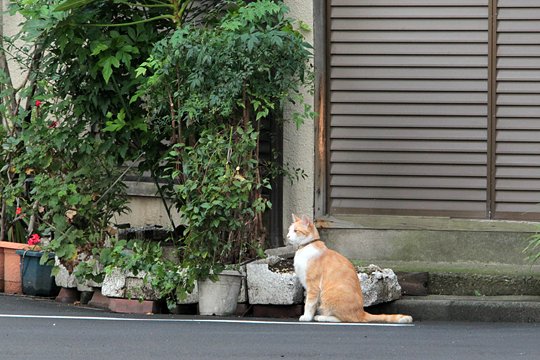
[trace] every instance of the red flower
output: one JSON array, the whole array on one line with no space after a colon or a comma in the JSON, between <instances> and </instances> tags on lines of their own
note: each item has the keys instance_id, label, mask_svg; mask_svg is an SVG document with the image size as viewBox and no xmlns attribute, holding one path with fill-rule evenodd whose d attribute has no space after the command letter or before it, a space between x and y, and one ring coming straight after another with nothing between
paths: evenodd
<instances>
[{"instance_id":1,"label":"red flower","mask_svg":"<svg viewBox=\"0 0 540 360\"><path fill-rule=\"evenodd\" d=\"M22 208L18 207L16 209L16 215L20 215L22 212Z\"/></svg>"},{"instance_id":2,"label":"red flower","mask_svg":"<svg viewBox=\"0 0 540 360\"><path fill-rule=\"evenodd\" d=\"M33 246L38 245L41 241L39 234L32 234L29 238L27 244Z\"/></svg>"},{"instance_id":3,"label":"red flower","mask_svg":"<svg viewBox=\"0 0 540 360\"><path fill-rule=\"evenodd\" d=\"M58 122L56 121L52 121L49 125L48 127L51 128L56 128L58 126Z\"/></svg>"},{"instance_id":4,"label":"red flower","mask_svg":"<svg viewBox=\"0 0 540 360\"><path fill-rule=\"evenodd\" d=\"M38 107L39 107L43 104L42 103L40 100L36 100L35 102L35 106Z\"/></svg>"}]
</instances>

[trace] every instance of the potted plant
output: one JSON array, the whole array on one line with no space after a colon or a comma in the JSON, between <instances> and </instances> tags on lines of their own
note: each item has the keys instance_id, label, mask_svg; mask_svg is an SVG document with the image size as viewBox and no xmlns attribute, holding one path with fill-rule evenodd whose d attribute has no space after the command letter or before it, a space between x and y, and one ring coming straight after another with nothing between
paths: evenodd
<instances>
[{"instance_id":1,"label":"potted plant","mask_svg":"<svg viewBox=\"0 0 540 360\"><path fill-rule=\"evenodd\" d=\"M32 186L27 195L27 202L39 220L33 227L42 233L48 231L51 235L51 242L41 249L46 253L54 253L69 272L76 272L80 279L103 276L100 266L95 266L112 232L111 227L115 215L125 211L127 202L126 188L121 180L125 169L121 168L127 161L138 161L144 152L141 144L149 144L141 114L146 111L136 104L131 105L128 101L139 84L133 71L147 56L152 44L159 35L157 28L145 21L144 17L150 17L146 9L111 2L80 11L56 11L59 1L48 2L44 1L33 2L15 1L9 4L12 12L17 11L24 19L19 33L0 44L0 59L6 50L16 54L22 68L31 69L19 91L15 91L7 74L1 73L0 78L11 91L2 92L2 96L13 93L9 108L2 113L2 121L16 131L11 132L8 144L12 150L7 165L2 171L12 177L8 188L14 193L22 191L28 179L32 177ZM74 24L90 21L96 22L113 22L119 19L132 23L143 20L130 26L106 30L102 27L81 27ZM21 49L14 45L18 40L30 45ZM48 255L43 255L42 262L50 261ZM117 126L123 120L123 126Z\"/></svg>"},{"instance_id":2,"label":"potted plant","mask_svg":"<svg viewBox=\"0 0 540 360\"><path fill-rule=\"evenodd\" d=\"M171 178L178 182L174 187L175 198L181 205L179 210L189 225L184 234L182 251L184 255L182 266L188 270L187 275L193 280L198 280L199 298L199 310L201 314L229 315L235 311L241 283L241 275L238 271L238 265L260 254L264 239L264 234L261 221L261 215L269 206L269 201L260 195L261 188L266 185L265 180L259 177L258 168L259 163L254 159L258 135L253 129L244 130L241 126L235 127L218 126L204 131L195 145L191 146L176 145L169 154L168 160L171 165ZM223 309L218 308L219 304L225 305Z\"/></svg>"},{"instance_id":3,"label":"potted plant","mask_svg":"<svg viewBox=\"0 0 540 360\"><path fill-rule=\"evenodd\" d=\"M26 243L28 236L28 223L32 216L28 216L26 212L22 207L22 202L20 198L11 196L6 190L14 180L14 175L10 170L10 161L13 155L13 149L7 141L9 137L7 127L0 127L0 142L3 146L0 150L0 158L3 165L0 171L0 184L1 188L0 199L1 206L0 215L0 291L8 293L22 293L22 288L20 266L20 258L15 251L28 248Z\"/></svg>"},{"instance_id":4,"label":"potted plant","mask_svg":"<svg viewBox=\"0 0 540 360\"><path fill-rule=\"evenodd\" d=\"M154 111L149 112L147 122L152 131L168 134L170 148L162 161L157 161L155 173L162 174L161 190L183 216L186 226L180 250L182 260L179 266L184 276L185 293L193 289L193 284L197 281L204 286L206 279L217 280L219 274L261 254L267 237L262 214L272 205L263 195L263 189L269 188L272 175L285 172L276 163L264 163L260 157L260 130L263 122L274 121L282 125L281 112L286 101L296 101L302 103L301 88L310 82L309 71L310 50L295 22L286 17L287 9L281 1L260 0L248 3L239 1L215 22L206 26L183 26L156 44L150 57L136 72L148 78L132 101L141 100ZM304 112L293 116L298 125L313 114L306 104ZM199 307L205 291L199 286Z\"/></svg>"},{"instance_id":5,"label":"potted plant","mask_svg":"<svg viewBox=\"0 0 540 360\"><path fill-rule=\"evenodd\" d=\"M59 290L55 283L54 277L51 275L53 267L52 265L44 264L40 264L43 253L38 246L41 242L41 237L36 232L28 238L28 244L32 248L29 250L17 250L16 252L21 258L20 262L21 266L22 292L27 295L52 297L57 295ZM51 258L55 258L53 254L46 255Z\"/></svg>"}]
</instances>

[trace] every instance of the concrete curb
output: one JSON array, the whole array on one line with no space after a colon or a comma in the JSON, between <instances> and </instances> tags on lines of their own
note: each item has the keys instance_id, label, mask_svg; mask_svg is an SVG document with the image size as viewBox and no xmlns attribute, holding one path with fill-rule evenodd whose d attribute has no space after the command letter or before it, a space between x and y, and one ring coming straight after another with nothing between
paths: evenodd
<instances>
[{"instance_id":1,"label":"concrete curb","mask_svg":"<svg viewBox=\"0 0 540 360\"><path fill-rule=\"evenodd\" d=\"M491 297L449 296L441 296L431 295L418 297L406 297L397 301L368 308L367 311L375 313L401 313L411 315L415 321L468 321L491 322L525 322L532 323L540 322L540 296L495 296Z\"/></svg>"}]
</instances>

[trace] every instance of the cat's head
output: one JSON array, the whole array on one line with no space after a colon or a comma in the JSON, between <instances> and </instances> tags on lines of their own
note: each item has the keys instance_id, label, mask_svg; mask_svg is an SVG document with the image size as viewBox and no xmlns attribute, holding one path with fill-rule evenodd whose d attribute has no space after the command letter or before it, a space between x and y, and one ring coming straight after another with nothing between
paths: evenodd
<instances>
[{"instance_id":1,"label":"cat's head","mask_svg":"<svg viewBox=\"0 0 540 360\"><path fill-rule=\"evenodd\" d=\"M296 246L300 246L308 243L314 240L319 239L319 234L316 227L311 219L304 215L301 218L293 214L293 223L290 225L287 236L287 242L292 245Z\"/></svg>"}]
</instances>

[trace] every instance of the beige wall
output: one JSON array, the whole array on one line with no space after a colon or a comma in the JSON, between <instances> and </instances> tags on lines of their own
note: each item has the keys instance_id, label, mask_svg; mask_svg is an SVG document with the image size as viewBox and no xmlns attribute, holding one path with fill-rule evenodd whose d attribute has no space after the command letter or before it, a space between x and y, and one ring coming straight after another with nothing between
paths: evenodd
<instances>
[{"instance_id":1,"label":"beige wall","mask_svg":"<svg viewBox=\"0 0 540 360\"><path fill-rule=\"evenodd\" d=\"M2 21L3 19L3 30L4 36L11 36L17 33L18 29L18 25L21 21L22 17L18 15L14 16L10 16L9 14L3 14ZM20 85L24 78L24 73L22 69L18 65L12 61L9 61L9 67L13 82L16 87ZM6 11L8 9L7 5L9 2L9 0L0 0L2 10Z\"/></svg>"},{"instance_id":2,"label":"beige wall","mask_svg":"<svg viewBox=\"0 0 540 360\"><path fill-rule=\"evenodd\" d=\"M314 120L306 121L298 130L293 122L287 122L284 131L284 162L294 168L301 168L308 177L300 180L291 185L289 181L285 181L284 187L283 222L285 230L291 222L291 213L313 216L314 210L314 151L315 147L314 142ZM285 3L290 7L290 16L302 21L313 28L313 0L289 0ZM314 106L314 97L306 92L305 97L305 102ZM313 31L305 34L307 40L313 44ZM286 110L286 116L292 112L290 108Z\"/></svg>"}]
</instances>

